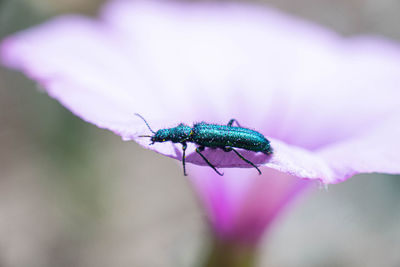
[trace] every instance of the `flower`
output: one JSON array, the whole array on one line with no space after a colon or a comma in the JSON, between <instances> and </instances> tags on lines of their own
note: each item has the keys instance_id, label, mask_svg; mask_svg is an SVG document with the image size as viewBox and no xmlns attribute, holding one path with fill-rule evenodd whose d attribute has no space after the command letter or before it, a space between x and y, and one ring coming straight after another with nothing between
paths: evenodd
<instances>
[{"instance_id":1,"label":"flower","mask_svg":"<svg viewBox=\"0 0 400 267\"><path fill-rule=\"evenodd\" d=\"M220 240L230 243L235 243L245 246L253 246L259 243L261 236L280 211L289 203L312 184L311 182L296 178L286 174L273 170L268 170L261 176L252 173L247 170L227 169L222 177L207 168L198 167L191 178L200 197L210 215L210 222L214 231L214 235Z\"/></svg>"},{"instance_id":2,"label":"flower","mask_svg":"<svg viewBox=\"0 0 400 267\"><path fill-rule=\"evenodd\" d=\"M241 151L244 156L256 164L263 165L264 176L258 177L255 170L228 169L224 177L219 177L208 168L199 168L188 164L188 172L207 209L216 235L223 239L235 239L245 243L257 243L261 235L284 204L310 183L299 179L319 180L324 183L338 183L358 173L381 172L395 174L400 173L400 104L400 48L389 41L368 36L344 38L320 26L294 18L263 6L258 7L228 3L189 3L116 0L103 7L99 20L76 15L66 15L9 37L1 43L1 61L7 66L21 71L41 85L49 94L82 119L120 135L125 140L134 140L144 147L181 161L182 153L180 145L168 142L149 145L149 139L139 135L149 135L149 130L141 119L133 114L138 113L145 117L153 129L172 127L182 122L188 125L198 121L226 124L232 117L264 134L271 142L274 152L272 157ZM208 149L203 153L218 167L251 167L232 152ZM186 162L198 165L206 165L203 159L196 154L194 144L189 144Z\"/></svg>"}]
</instances>

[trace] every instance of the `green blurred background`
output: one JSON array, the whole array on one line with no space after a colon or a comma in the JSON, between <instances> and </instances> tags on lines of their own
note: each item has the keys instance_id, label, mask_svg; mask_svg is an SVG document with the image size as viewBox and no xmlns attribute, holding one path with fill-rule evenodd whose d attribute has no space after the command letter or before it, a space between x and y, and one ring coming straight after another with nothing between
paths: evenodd
<instances>
[{"instance_id":1,"label":"green blurred background","mask_svg":"<svg viewBox=\"0 0 400 267\"><path fill-rule=\"evenodd\" d=\"M35 84L18 73L0 67L0 267L112 266L116 267L149 266L194 266L206 248L207 232L203 213L192 192L189 183L181 173L181 167L172 160L141 148L133 142L124 142L116 135L83 122L45 94L38 91ZM322 189L303 199L277 223L263 245L260 266L400 266L400 180L398 176L373 175L360 175L338 185L330 186L328 191ZM304 0L290 1L266 0L256 2L269 4L285 11L320 23L334 29L344 35L352 35L361 33L376 34L400 41L400 0ZM75 12L95 14L101 0L0 0L0 38L43 21L60 13Z\"/></svg>"}]
</instances>

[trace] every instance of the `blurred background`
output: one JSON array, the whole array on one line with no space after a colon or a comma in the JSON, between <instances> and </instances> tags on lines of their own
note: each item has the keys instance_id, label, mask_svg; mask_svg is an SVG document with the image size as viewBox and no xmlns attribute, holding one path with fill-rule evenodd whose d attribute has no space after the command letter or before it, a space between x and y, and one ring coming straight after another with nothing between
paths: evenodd
<instances>
[{"instance_id":1,"label":"blurred background","mask_svg":"<svg viewBox=\"0 0 400 267\"><path fill-rule=\"evenodd\" d=\"M173 160L143 149L133 142L123 142L118 136L82 121L45 94L37 90L36 85L21 74L0 67L0 267L15 267L112 266L116 267L149 266L194 266L205 250L208 232L203 213L179 165ZM340 184L314 192L300 201L276 223L263 244L260 266L400 266L400 177L384 175L360 175ZM323 24L346 36L363 33L380 35L400 41L400 0L296 0L259 0L258 4L268 4L284 11ZM43 21L60 13L77 12L94 15L102 0L0 0L0 38Z\"/></svg>"}]
</instances>

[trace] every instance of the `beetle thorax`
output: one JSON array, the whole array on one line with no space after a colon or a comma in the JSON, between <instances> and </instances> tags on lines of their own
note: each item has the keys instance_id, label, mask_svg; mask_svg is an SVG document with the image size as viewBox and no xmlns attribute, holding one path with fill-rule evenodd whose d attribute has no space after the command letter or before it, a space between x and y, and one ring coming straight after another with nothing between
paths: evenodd
<instances>
[{"instance_id":1,"label":"beetle thorax","mask_svg":"<svg viewBox=\"0 0 400 267\"><path fill-rule=\"evenodd\" d=\"M171 141L175 143L185 142L186 141L190 141L191 131L192 131L191 127L181 124L176 127L158 130L155 134L151 139L154 142L160 142Z\"/></svg>"}]
</instances>

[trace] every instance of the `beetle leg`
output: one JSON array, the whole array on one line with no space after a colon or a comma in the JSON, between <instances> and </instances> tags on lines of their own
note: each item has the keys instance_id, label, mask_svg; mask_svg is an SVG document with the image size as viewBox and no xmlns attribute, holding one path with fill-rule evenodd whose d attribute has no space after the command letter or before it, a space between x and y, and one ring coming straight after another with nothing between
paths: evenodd
<instances>
[{"instance_id":1,"label":"beetle leg","mask_svg":"<svg viewBox=\"0 0 400 267\"><path fill-rule=\"evenodd\" d=\"M181 145L182 143L182 152L183 150L182 160L183 168L184 176L187 176L185 164L186 157L185 154L187 147L187 146L186 142L182 142Z\"/></svg>"},{"instance_id":2,"label":"beetle leg","mask_svg":"<svg viewBox=\"0 0 400 267\"><path fill-rule=\"evenodd\" d=\"M260 175L262 174L259 168L253 163L245 158L238 152L233 148L231 147L226 147L222 149L226 152L232 151L240 158L244 161L251 165L255 168L256 168Z\"/></svg>"},{"instance_id":3,"label":"beetle leg","mask_svg":"<svg viewBox=\"0 0 400 267\"><path fill-rule=\"evenodd\" d=\"M236 119L232 119L228 122L227 126L232 127L233 123L236 122L236 123L240 128L241 126Z\"/></svg>"},{"instance_id":4,"label":"beetle leg","mask_svg":"<svg viewBox=\"0 0 400 267\"><path fill-rule=\"evenodd\" d=\"M196 148L196 151L204 160L215 172L221 176L225 175L224 174L219 172L215 166L200 152L204 150L204 146L201 146Z\"/></svg>"}]
</instances>

